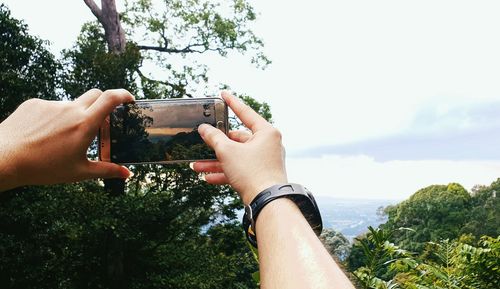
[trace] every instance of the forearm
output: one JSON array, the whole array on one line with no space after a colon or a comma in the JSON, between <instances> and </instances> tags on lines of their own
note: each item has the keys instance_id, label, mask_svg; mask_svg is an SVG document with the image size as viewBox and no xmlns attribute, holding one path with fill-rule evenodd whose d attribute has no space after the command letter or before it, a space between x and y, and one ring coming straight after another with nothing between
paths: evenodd
<instances>
[{"instance_id":1,"label":"forearm","mask_svg":"<svg viewBox=\"0 0 500 289\"><path fill-rule=\"evenodd\" d=\"M290 200L283 198L270 203L260 212L256 226L259 251L261 281L262 287L266 289L275 288L355 288L331 257L314 233L296 205Z\"/></svg>"},{"instance_id":2,"label":"forearm","mask_svg":"<svg viewBox=\"0 0 500 289\"><path fill-rule=\"evenodd\" d=\"M7 138L6 134L2 133L1 124L0 125L0 137L5 139L0 140L0 192L8 190L14 188L18 186L17 181L17 176L15 172L15 167L13 157L7 141L5 138Z\"/></svg>"}]
</instances>

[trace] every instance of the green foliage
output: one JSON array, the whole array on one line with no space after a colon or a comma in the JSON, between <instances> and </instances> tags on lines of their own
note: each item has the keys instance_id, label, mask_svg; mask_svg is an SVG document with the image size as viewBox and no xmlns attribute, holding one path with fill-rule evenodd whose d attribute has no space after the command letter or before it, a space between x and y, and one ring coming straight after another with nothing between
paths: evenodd
<instances>
[{"instance_id":1,"label":"green foliage","mask_svg":"<svg viewBox=\"0 0 500 289\"><path fill-rule=\"evenodd\" d=\"M180 204L173 202L174 192L160 192L140 196L126 195L122 197L111 197L103 192L100 186L91 181L79 184L48 187L34 187L4 194L0 203L0 281L2 288L32 288L35 283L37 288L173 288L254 288L250 275L257 267L246 247L240 226L234 222L221 223L211 227L206 233L202 233L197 225L200 221L209 218L209 212L193 206L187 200ZM112 273L114 269L121 278L117 280ZM121 266L116 266L117 261L121 262Z\"/></svg>"},{"instance_id":2,"label":"green foliage","mask_svg":"<svg viewBox=\"0 0 500 289\"><path fill-rule=\"evenodd\" d=\"M388 215L388 221L377 229L370 228L368 233L359 237L353 245L348 260L349 269L353 271L363 288L443 289L447 288L488 289L497 288L500 283L500 235L498 225L499 206L496 192L500 187L500 182L498 179L489 186L475 187L471 195L458 184L443 186L433 185L418 191L407 200L397 205L386 208ZM412 228L407 230L397 229L404 225ZM402 248L417 252L418 254L410 253Z\"/></svg>"},{"instance_id":3,"label":"green foliage","mask_svg":"<svg viewBox=\"0 0 500 289\"><path fill-rule=\"evenodd\" d=\"M438 242L428 242L424 253L418 256L413 255L393 244L389 240L393 232L370 228L365 238L358 241L361 245L365 262L364 266L357 268L354 273L363 288L374 288L378 289L385 288L422 289L442 289L461 288L490 289L497 288L500 281L500 236L496 238L483 236L477 246L468 244L471 240L470 236L465 236L457 241L442 240Z\"/></svg>"},{"instance_id":4,"label":"green foliage","mask_svg":"<svg viewBox=\"0 0 500 289\"><path fill-rule=\"evenodd\" d=\"M236 219L236 209L242 206L237 194L228 188L208 185L184 164L167 166L151 165L129 167L136 174L127 183L125 194L113 197L103 192L102 183L91 181L68 185L22 188L0 195L0 284L5 288L257 288L252 276L258 267L252 253L247 247L244 235ZM148 1L135 1L121 18L126 20L129 39L126 51L121 54L108 53L102 27L94 23L85 23L74 47L64 51L61 63L37 62L41 55L54 58L42 49L42 42L26 34L26 26L11 18L7 10L2 6L2 25L20 33L1 33L8 43L31 43L25 39L34 39L35 46L28 46L20 51L35 56L32 60L18 64L20 70L31 69L37 76L28 80L46 84L47 91L23 78L1 92L0 114L6 115L27 97L47 95L56 98L55 87L59 87L60 98L74 99L90 88L127 88L139 98L165 98L189 96L207 81L207 67L194 61L195 55L213 51L224 57L232 50L244 53L253 49L256 62L265 64L269 61L261 54L262 43L246 25L256 19L252 8L245 0L232 2L230 13L226 14L223 2L193 1L163 1L165 12ZM267 119L271 119L270 107L247 96L243 100L253 107ZM137 43L157 38L153 43L169 49L161 51L148 50ZM140 70L152 64L156 67L159 81ZM1 52L15 55L16 51L10 47L1 46ZM5 65L15 65L16 57L5 57ZM14 99L15 105L4 105L5 95ZM31 63L39 64L42 70L32 69ZM28 95L27 88L39 94ZM37 75L39 71L51 71Z\"/></svg>"},{"instance_id":5,"label":"green foliage","mask_svg":"<svg viewBox=\"0 0 500 289\"><path fill-rule=\"evenodd\" d=\"M481 235L496 236L500 235L500 211L500 179L498 179L489 186L477 186L472 189L472 194L471 203L472 205L467 222L461 230L462 233L470 233L479 238Z\"/></svg>"},{"instance_id":6,"label":"green foliage","mask_svg":"<svg viewBox=\"0 0 500 289\"><path fill-rule=\"evenodd\" d=\"M464 234L470 233L477 238L483 235L496 236L500 235L500 227L496 224L500 224L500 201L495 192L500 192L500 178L488 186L475 187L470 195L460 184L434 185L419 190L408 199L397 205L386 207L385 212L388 216L388 220L382 227L389 230L401 227L407 227L415 230L396 233L393 240L401 246L417 252L422 252L426 242L432 241L436 242L443 239L455 239Z\"/></svg>"},{"instance_id":7,"label":"green foliage","mask_svg":"<svg viewBox=\"0 0 500 289\"><path fill-rule=\"evenodd\" d=\"M172 1L162 0L153 4L153 1L128 1L126 11L123 16L124 22L132 28L128 30L132 38L141 38L145 42L158 47L170 53L180 53L183 57L190 53L200 53L211 51L225 57L229 51L235 50L241 53L252 51L254 55L251 61L264 66L271 62L260 51L264 44L250 29L250 23L256 20L256 14L252 6L245 0L216 1L192 0L178 0ZM145 30L148 33L140 33Z\"/></svg>"},{"instance_id":8,"label":"green foliage","mask_svg":"<svg viewBox=\"0 0 500 289\"><path fill-rule=\"evenodd\" d=\"M432 258L425 259L426 263L423 262L414 269L426 273L420 274L420 283L431 285L437 288L472 288L475 287L464 280L466 276L460 274L459 269L460 264L458 262L457 258L461 252L459 250L460 244L456 242L451 242L447 239L438 243L430 242L429 241L427 250L429 250L428 257Z\"/></svg>"},{"instance_id":9,"label":"green foliage","mask_svg":"<svg viewBox=\"0 0 500 289\"><path fill-rule=\"evenodd\" d=\"M146 0L140 1L127 1L126 10L121 16L130 42L140 50L143 62L149 67L155 67L156 71L154 75L143 72L141 68L136 70L142 91L147 98L173 98L185 96L194 96L193 92L203 86L207 89L208 74L208 67L203 64L205 54L212 56L217 55L226 57L230 52L251 53L251 61L260 67L266 67L270 62L262 52L263 42L250 29L251 23L256 20L256 13L249 3L243 0L223 1L183 0L170 1L164 0L154 2Z\"/></svg>"},{"instance_id":10,"label":"green foliage","mask_svg":"<svg viewBox=\"0 0 500 289\"><path fill-rule=\"evenodd\" d=\"M397 228L404 227L414 229L411 231L403 231L395 233L394 238L395 243L410 250L420 252L423 250L425 242L432 241L438 241L442 239L452 239L456 238L460 235L461 229L467 221L469 211L471 207L471 197L467 191L459 184L452 183L448 185L434 185L421 189L411 196L408 200L404 201L397 205L386 208L386 212L388 216L388 222L381 226L388 230L393 230Z\"/></svg>"},{"instance_id":11,"label":"green foliage","mask_svg":"<svg viewBox=\"0 0 500 289\"><path fill-rule=\"evenodd\" d=\"M404 288L480 288L489 289L496 288L500 281L499 267L500 263L499 252L499 238L483 237L477 246L470 245L461 240L451 241L447 240L443 240L437 243L429 242L426 249L427 253L421 256L415 267L409 269L403 270L394 278Z\"/></svg>"},{"instance_id":12,"label":"green foliage","mask_svg":"<svg viewBox=\"0 0 500 289\"><path fill-rule=\"evenodd\" d=\"M478 248L467 244L461 244L458 262L460 262L460 268L468 283L473 284L478 284L478 287L491 289L496 288L500 282L500 235L495 238L487 236L483 236L480 240Z\"/></svg>"},{"instance_id":13,"label":"green foliage","mask_svg":"<svg viewBox=\"0 0 500 289\"><path fill-rule=\"evenodd\" d=\"M107 48L103 29L95 23L88 23L83 26L75 46L71 49L63 50L63 65L64 69L61 73L62 88L63 88L67 98L73 99L78 97L86 91L93 88L98 88L102 90L118 88L125 88L134 94L138 94L137 80L137 76L136 72L141 65L142 57L138 49L132 44L127 45L125 52L121 54L109 53Z\"/></svg>"},{"instance_id":14,"label":"green foliage","mask_svg":"<svg viewBox=\"0 0 500 289\"><path fill-rule=\"evenodd\" d=\"M337 258L341 261L345 260L349 254L350 250L350 243L348 239L341 233L334 230L325 228L320 235L320 239L325 247L331 255Z\"/></svg>"},{"instance_id":15,"label":"green foliage","mask_svg":"<svg viewBox=\"0 0 500 289\"><path fill-rule=\"evenodd\" d=\"M379 289L384 288L397 288L397 286L392 280L386 281L382 280L392 275L392 271L389 266L393 263L399 261L399 262L408 261L410 257L410 253L402 249L389 241L389 240L396 232L396 230L390 231L382 230L378 228L376 229L370 226L368 228L369 232L362 238L357 238L353 248L358 246L361 250L364 262L363 266L356 268L353 272L361 285L365 288L375 288Z\"/></svg>"},{"instance_id":16,"label":"green foliage","mask_svg":"<svg viewBox=\"0 0 500 289\"><path fill-rule=\"evenodd\" d=\"M57 82L56 83L58 64L54 57L46 48L47 43L34 36L29 35L27 25L22 22L11 17L9 9L4 4L0 4L0 122L4 119L17 108L18 105L29 98L58 99L56 92Z\"/></svg>"}]
</instances>

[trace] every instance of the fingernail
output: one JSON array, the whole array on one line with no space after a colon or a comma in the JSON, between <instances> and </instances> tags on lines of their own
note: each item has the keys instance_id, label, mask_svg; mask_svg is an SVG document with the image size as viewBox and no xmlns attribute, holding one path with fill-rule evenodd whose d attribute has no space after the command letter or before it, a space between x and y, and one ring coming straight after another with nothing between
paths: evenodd
<instances>
[{"instance_id":1,"label":"fingernail","mask_svg":"<svg viewBox=\"0 0 500 289\"><path fill-rule=\"evenodd\" d=\"M128 171L128 175L127 178L130 178L134 176L134 173L127 168L126 166L122 166L124 169Z\"/></svg>"},{"instance_id":2,"label":"fingernail","mask_svg":"<svg viewBox=\"0 0 500 289\"><path fill-rule=\"evenodd\" d=\"M206 177L204 173L200 173L202 174L198 174L200 175L198 176L200 180L205 181L206 181Z\"/></svg>"},{"instance_id":3,"label":"fingernail","mask_svg":"<svg viewBox=\"0 0 500 289\"><path fill-rule=\"evenodd\" d=\"M190 169L194 171L194 162L190 162L189 165L189 167L192 168Z\"/></svg>"}]
</instances>

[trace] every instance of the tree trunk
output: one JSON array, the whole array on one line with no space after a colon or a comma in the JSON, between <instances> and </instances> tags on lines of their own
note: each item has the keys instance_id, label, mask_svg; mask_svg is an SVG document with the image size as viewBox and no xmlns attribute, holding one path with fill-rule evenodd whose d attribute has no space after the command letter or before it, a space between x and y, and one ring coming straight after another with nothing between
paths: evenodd
<instances>
[{"instance_id":1,"label":"tree trunk","mask_svg":"<svg viewBox=\"0 0 500 289\"><path fill-rule=\"evenodd\" d=\"M103 26L105 32L105 36L108 46L108 50L113 53L120 54L124 52L126 45L126 41L125 34L120 22L119 15L116 8L116 4L115 0L101 0L101 8L99 8L93 0L84 0L85 3Z\"/></svg>"},{"instance_id":2,"label":"tree trunk","mask_svg":"<svg viewBox=\"0 0 500 289\"><path fill-rule=\"evenodd\" d=\"M115 0L101 0L101 8L99 8L93 0L84 0L85 3L96 17L103 27L105 31L105 36L108 47L108 51L117 54L125 53L126 43L125 34L120 21L119 15L116 8L116 4ZM110 232L106 241L105 269L106 269L106 283L108 288L115 289L125 288L124 263L124 254L123 241L111 232ZM113 196L119 196L124 194L124 180L119 180L114 179L105 181L105 188L108 193Z\"/></svg>"}]
</instances>

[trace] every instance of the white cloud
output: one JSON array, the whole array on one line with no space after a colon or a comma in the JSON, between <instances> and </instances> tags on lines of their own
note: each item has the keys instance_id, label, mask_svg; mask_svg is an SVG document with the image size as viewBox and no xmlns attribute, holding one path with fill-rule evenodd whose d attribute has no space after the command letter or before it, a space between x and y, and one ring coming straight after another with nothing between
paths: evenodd
<instances>
[{"instance_id":1,"label":"white cloud","mask_svg":"<svg viewBox=\"0 0 500 289\"><path fill-rule=\"evenodd\" d=\"M347 157L330 155L319 158L287 158L289 181L304 184L316 195L345 198L358 198L391 199L403 200L421 188L434 184L447 184L453 182L458 182L469 190L476 184L488 185L500 176L500 161L491 162L483 161L451 161L435 160L378 162L368 156L351 156Z\"/></svg>"},{"instance_id":2,"label":"white cloud","mask_svg":"<svg viewBox=\"0 0 500 289\"><path fill-rule=\"evenodd\" d=\"M391 135L344 144L332 145L321 145L297 151L291 151L291 156L317 156L333 154L342 155L356 155L361 154L368 155L378 160L415 160L436 159L459 160L500 160L500 121L500 101L476 102L469 101L462 103L438 103L434 102L426 105L416 112L412 123L405 129L400 132Z\"/></svg>"},{"instance_id":3,"label":"white cloud","mask_svg":"<svg viewBox=\"0 0 500 289\"><path fill-rule=\"evenodd\" d=\"M460 131L469 131L491 129L491 128L500 129L500 98L492 99L476 99L460 97L448 97L432 100L423 104L415 110L414 117L411 124L407 130L415 134L443 133L447 134Z\"/></svg>"}]
</instances>

